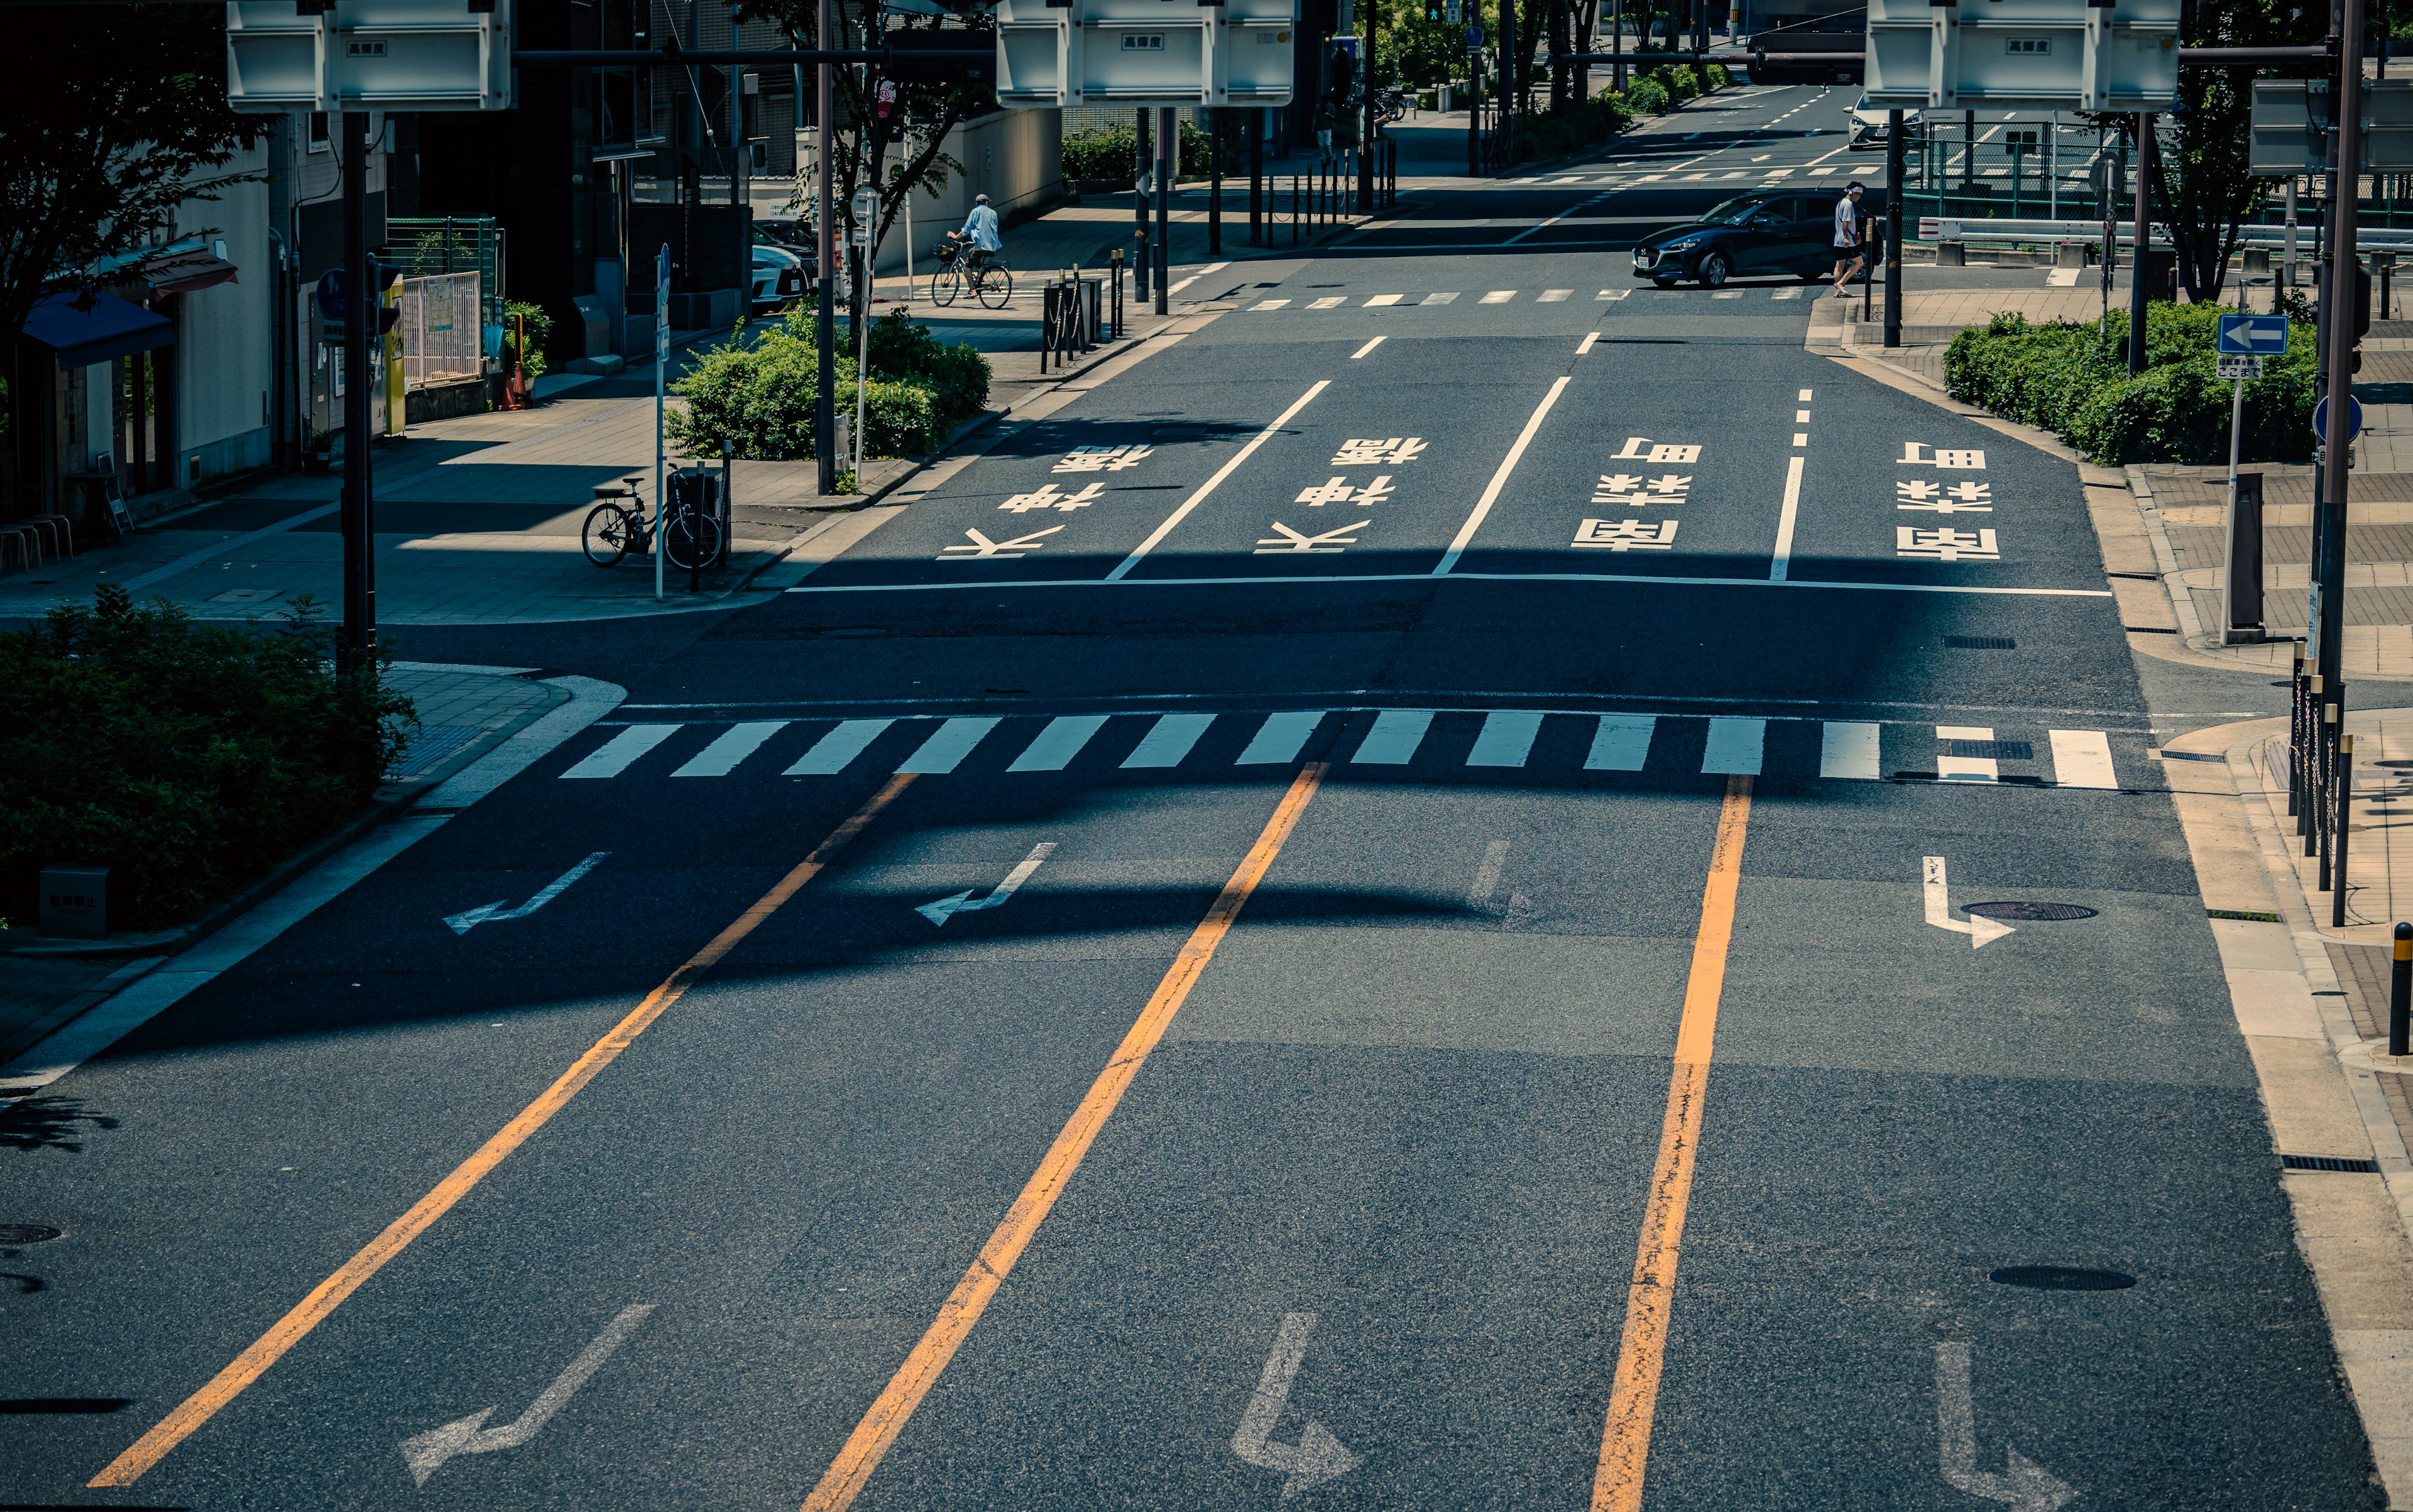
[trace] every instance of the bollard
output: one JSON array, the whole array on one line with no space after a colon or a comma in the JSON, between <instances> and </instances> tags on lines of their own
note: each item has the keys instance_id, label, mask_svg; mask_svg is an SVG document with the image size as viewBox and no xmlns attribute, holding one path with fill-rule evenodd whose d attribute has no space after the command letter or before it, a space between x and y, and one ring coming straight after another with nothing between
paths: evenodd
<instances>
[{"instance_id":1,"label":"bollard","mask_svg":"<svg viewBox=\"0 0 2413 1512\"><path fill-rule=\"evenodd\" d=\"M2317 830L2317 798L2320 783L2319 766L2317 754L2320 739L2321 674L2315 673L2306 675L2304 723L2302 760L2303 774L2304 803L2299 817L2299 833L2305 838L2305 855L2314 854L2313 832Z\"/></svg>"},{"instance_id":2,"label":"bollard","mask_svg":"<svg viewBox=\"0 0 2413 1512\"><path fill-rule=\"evenodd\" d=\"M2408 1024L2413 1017L2413 923L2399 922L2394 927L2388 1036L2390 1056L2403 1056L2408 1053Z\"/></svg>"},{"instance_id":3,"label":"bollard","mask_svg":"<svg viewBox=\"0 0 2413 1512\"><path fill-rule=\"evenodd\" d=\"M2345 926L2348 888L2347 867L2351 793L2352 734L2344 734L2339 736L2335 789L2336 802L2334 820L2333 860L2331 866L2332 887L2332 926L2337 929Z\"/></svg>"},{"instance_id":4,"label":"bollard","mask_svg":"<svg viewBox=\"0 0 2413 1512\"><path fill-rule=\"evenodd\" d=\"M2303 654L2300 647L2294 652L2290 681L2291 705L2287 755L2288 766L2287 816L2300 819L2300 802L2302 792L2302 752L2304 697L2303 692Z\"/></svg>"},{"instance_id":5,"label":"bollard","mask_svg":"<svg viewBox=\"0 0 2413 1512\"><path fill-rule=\"evenodd\" d=\"M2319 704L2320 725L2316 736L2312 763L2315 790L2312 819L2313 835L2307 837L2307 854L2317 856L2320 891L2330 889L2331 833L2331 796L2334 791L2337 707L2332 704Z\"/></svg>"}]
</instances>

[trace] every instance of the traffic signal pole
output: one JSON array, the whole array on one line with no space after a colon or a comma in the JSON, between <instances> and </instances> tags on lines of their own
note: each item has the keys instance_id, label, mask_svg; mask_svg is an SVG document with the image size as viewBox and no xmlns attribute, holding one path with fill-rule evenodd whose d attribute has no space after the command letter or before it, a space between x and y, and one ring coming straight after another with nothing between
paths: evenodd
<instances>
[{"instance_id":1,"label":"traffic signal pole","mask_svg":"<svg viewBox=\"0 0 2413 1512\"><path fill-rule=\"evenodd\" d=\"M369 259L365 191L367 146L367 113L343 111L344 336L343 351L345 455L340 511L343 546L343 624L338 645L338 663L347 671L358 671L373 663L377 635L375 595L371 445L371 350L377 322L375 278Z\"/></svg>"},{"instance_id":2,"label":"traffic signal pole","mask_svg":"<svg viewBox=\"0 0 2413 1512\"><path fill-rule=\"evenodd\" d=\"M825 497L836 493L837 474L835 424L835 282L838 253L833 189L831 121L834 104L833 64L824 60L816 65L816 98L815 266L817 291L817 396L815 430L819 492ZM822 49L830 49L835 38L834 0L818 0L818 39Z\"/></svg>"},{"instance_id":3,"label":"traffic signal pole","mask_svg":"<svg viewBox=\"0 0 2413 1512\"><path fill-rule=\"evenodd\" d=\"M2332 195L2333 227L2321 302L2327 334L2327 400L2317 563L2320 570L2316 659L2325 699L2342 707L2343 583L2348 497L2351 400L2357 331L2362 321L2354 303L2361 295L2356 249L2360 169L2364 0L2345 0L2334 111L2335 173Z\"/></svg>"},{"instance_id":4,"label":"traffic signal pole","mask_svg":"<svg viewBox=\"0 0 2413 1512\"><path fill-rule=\"evenodd\" d=\"M1902 244L1905 152L1903 111L1897 110L1888 111L1887 152L1887 228L1885 241L1885 265L1887 299L1883 329L1883 346L1889 349L1902 346L1902 305L1901 248Z\"/></svg>"}]
</instances>

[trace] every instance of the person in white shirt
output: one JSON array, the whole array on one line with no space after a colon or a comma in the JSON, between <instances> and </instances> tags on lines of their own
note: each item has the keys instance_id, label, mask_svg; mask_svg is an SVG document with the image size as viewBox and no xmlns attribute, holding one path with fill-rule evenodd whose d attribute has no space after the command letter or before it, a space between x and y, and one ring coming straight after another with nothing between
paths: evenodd
<instances>
[{"instance_id":1,"label":"person in white shirt","mask_svg":"<svg viewBox=\"0 0 2413 1512\"><path fill-rule=\"evenodd\" d=\"M977 195L974 205L961 231L949 233L951 240L970 240L971 259L970 266L976 268L984 263L987 257L1002 250L997 215L985 194Z\"/></svg>"},{"instance_id":2,"label":"person in white shirt","mask_svg":"<svg viewBox=\"0 0 2413 1512\"><path fill-rule=\"evenodd\" d=\"M1835 205L1833 243L1837 254L1833 297L1849 298L1845 286L1866 264L1862 249L1864 219L1859 211L1859 200L1863 191L1859 184L1854 182L1848 185L1844 195Z\"/></svg>"}]
</instances>

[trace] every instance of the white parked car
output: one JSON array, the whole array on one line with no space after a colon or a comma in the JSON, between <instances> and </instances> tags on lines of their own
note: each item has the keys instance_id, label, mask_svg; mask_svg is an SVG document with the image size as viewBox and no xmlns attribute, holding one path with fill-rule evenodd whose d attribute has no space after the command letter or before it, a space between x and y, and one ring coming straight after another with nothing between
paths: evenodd
<instances>
[{"instance_id":1,"label":"white parked car","mask_svg":"<svg viewBox=\"0 0 2413 1512\"><path fill-rule=\"evenodd\" d=\"M1883 109L1855 108L1850 114L1848 146L1853 149L1886 145L1888 128L1888 112ZM1915 141L1918 139L1921 112L1916 109L1902 111L1905 141Z\"/></svg>"},{"instance_id":2,"label":"white parked car","mask_svg":"<svg viewBox=\"0 0 2413 1512\"><path fill-rule=\"evenodd\" d=\"M759 244L752 246L752 275L751 304L756 312L773 309L803 296L809 283L809 259L787 248Z\"/></svg>"}]
</instances>

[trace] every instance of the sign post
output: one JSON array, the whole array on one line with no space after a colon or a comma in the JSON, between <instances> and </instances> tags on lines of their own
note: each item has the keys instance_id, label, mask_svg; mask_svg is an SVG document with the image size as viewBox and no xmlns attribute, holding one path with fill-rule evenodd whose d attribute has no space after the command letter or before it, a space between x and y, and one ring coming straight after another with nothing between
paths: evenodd
<instances>
[{"instance_id":1,"label":"sign post","mask_svg":"<svg viewBox=\"0 0 2413 1512\"><path fill-rule=\"evenodd\" d=\"M658 252L656 278L655 363L656 376L656 488L652 540L658 601L664 597L663 536L665 522L665 378L670 342L669 301L671 294L669 246L663 243Z\"/></svg>"},{"instance_id":2,"label":"sign post","mask_svg":"<svg viewBox=\"0 0 2413 1512\"><path fill-rule=\"evenodd\" d=\"M2219 319L2215 341L2217 376L2233 381L2231 437L2224 538L2221 645L2262 640L2259 611L2260 502L2258 476L2251 511L2241 511L2239 471L2241 453L2243 383L2261 378L2265 355L2285 355L2288 338L2288 322L2283 315L2224 314ZM2255 616L2252 627L2241 627L2238 620L2240 566L2253 563Z\"/></svg>"}]
</instances>

